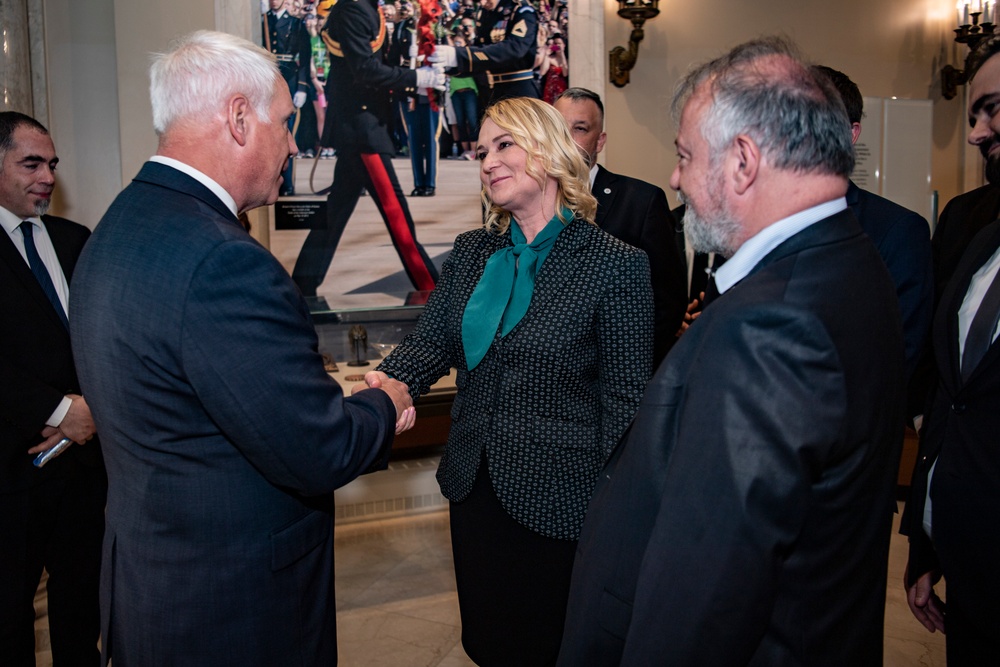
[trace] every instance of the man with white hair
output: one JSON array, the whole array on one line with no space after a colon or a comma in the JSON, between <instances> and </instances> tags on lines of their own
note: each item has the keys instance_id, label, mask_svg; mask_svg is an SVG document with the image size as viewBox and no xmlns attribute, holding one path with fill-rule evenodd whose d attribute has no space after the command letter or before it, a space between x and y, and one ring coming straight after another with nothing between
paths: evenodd
<instances>
[{"instance_id":1,"label":"man with white hair","mask_svg":"<svg viewBox=\"0 0 1000 667\"><path fill-rule=\"evenodd\" d=\"M903 343L895 289L877 252L844 199L854 161L848 117L833 85L804 65L787 42L769 37L745 44L688 74L675 97L679 162L670 183L686 203L685 226L696 250L731 257L715 274L715 296L670 352L649 384L629 431L602 472L584 524L576 558L559 665L881 665L887 560L903 416Z\"/></svg>"},{"instance_id":2,"label":"man with white hair","mask_svg":"<svg viewBox=\"0 0 1000 667\"><path fill-rule=\"evenodd\" d=\"M74 348L80 377L103 439L109 482L101 593L103 653L117 666L337 664L333 566L333 491L359 474L385 465L394 432L411 426L414 412L404 387L392 381L348 398L324 370L306 304L281 264L242 229L237 214L276 201L285 163L297 150L285 123L294 110L287 86L267 52L238 37L203 30L182 38L168 53L155 56L151 71L151 95L158 150L106 213L77 265L71 302Z\"/></svg>"}]
</instances>

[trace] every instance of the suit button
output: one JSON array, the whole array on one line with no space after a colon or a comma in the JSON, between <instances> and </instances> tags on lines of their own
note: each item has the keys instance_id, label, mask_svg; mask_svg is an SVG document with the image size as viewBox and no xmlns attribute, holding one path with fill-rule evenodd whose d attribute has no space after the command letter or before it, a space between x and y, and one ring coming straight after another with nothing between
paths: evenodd
<instances>
[{"instance_id":1,"label":"suit button","mask_svg":"<svg viewBox=\"0 0 1000 667\"><path fill-rule=\"evenodd\" d=\"M966 409L966 404L953 404L952 409L954 413L959 415L964 413Z\"/></svg>"}]
</instances>

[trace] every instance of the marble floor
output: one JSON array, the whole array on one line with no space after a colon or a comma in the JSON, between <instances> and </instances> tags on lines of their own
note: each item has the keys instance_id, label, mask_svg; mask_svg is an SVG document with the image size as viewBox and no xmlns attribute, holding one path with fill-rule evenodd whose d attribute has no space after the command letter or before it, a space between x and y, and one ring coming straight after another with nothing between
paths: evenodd
<instances>
[{"instance_id":1,"label":"marble floor","mask_svg":"<svg viewBox=\"0 0 1000 667\"><path fill-rule=\"evenodd\" d=\"M460 645L460 622L452 567L447 509L409 516L337 525L336 561L339 651L341 667L465 667L473 665ZM944 638L939 634L930 634L910 615L900 583L906 558L905 540L893 527L885 624L885 666L890 667L941 667L945 665ZM51 655L48 649L48 623L43 585L36 599L36 655L38 667L51 667Z\"/></svg>"}]
</instances>

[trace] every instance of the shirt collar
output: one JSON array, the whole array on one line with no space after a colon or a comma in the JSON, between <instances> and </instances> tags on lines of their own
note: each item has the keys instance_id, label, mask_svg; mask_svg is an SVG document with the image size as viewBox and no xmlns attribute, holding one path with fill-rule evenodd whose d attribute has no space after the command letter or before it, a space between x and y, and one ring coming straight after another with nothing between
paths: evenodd
<instances>
[{"instance_id":1,"label":"shirt collar","mask_svg":"<svg viewBox=\"0 0 1000 667\"><path fill-rule=\"evenodd\" d=\"M589 179L591 191L593 191L593 189L597 173L598 173L598 166L596 162L591 168L589 174Z\"/></svg>"},{"instance_id":2,"label":"shirt collar","mask_svg":"<svg viewBox=\"0 0 1000 667\"><path fill-rule=\"evenodd\" d=\"M32 216L25 218L21 218L4 207L0 207L0 222L9 236L16 230L24 220L30 221L36 226L41 227L42 224L39 216Z\"/></svg>"},{"instance_id":3,"label":"shirt collar","mask_svg":"<svg viewBox=\"0 0 1000 667\"><path fill-rule=\"evenodd\" d=\"M214 180L202 172L191 166L172 158L159 155L155 155L150 158L150 161L162 164L173 168L191 177L203 185L219 198L233 214L237 218L238 214L236 203L232 196Z\"/></svg>"},{"instance_id":4,"label":"shirt collar","mask_svg":"<svg viewBox=\"0 0 1000 667\"><path fill-rule=\"evenodd\" d=\"M847 208L846 197L841 197L799 212L771 224L746 241L727 262L719 268L715 275L715 280L720 296L748 275L753 268L769 253L786 240L810 226Z\"/></svg>"}]
</instances>

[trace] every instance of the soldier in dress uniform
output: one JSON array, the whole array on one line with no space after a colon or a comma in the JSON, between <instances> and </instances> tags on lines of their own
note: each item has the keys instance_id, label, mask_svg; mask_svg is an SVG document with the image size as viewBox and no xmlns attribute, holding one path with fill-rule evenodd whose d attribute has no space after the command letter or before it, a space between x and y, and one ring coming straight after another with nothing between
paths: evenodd
<instances>
[{"instance_id":1,"label":"soldier in dress uniform","mask_svg":"<svg viewBox=\"0 0 1000 667\"><path fill-rule=\"evenodd\" d=\"M376 0L340 0L331 9L321 34L331 55L325 93L328 100L337 100L328 107L322 145L336 148L337 156L333 182L328 197L326 228L310 230L291 275L305 296L314 296L325 277L342 234L364 188L372 196L383 218L407 276L418 291L432 291L438 277L437 270L424 249L416 240L414 224L392 165L395 150L389 133L391 109L390 90L414 90L418 87L444 89L446 76L440 67L403 68L386 63L388 44L385 18Z\"/></svg>"},{"instance_id":2,"label":"soldier in dress uniform","mask_svg":"<svg viewBox=\"0 0 1000 667\"><path fill-rule=\"evenodd\" d=\"M271 9L264 15L263 33L264 37L264 47L275 56L281 73L287 84L296 109L300 109L307 101L307 90L310 83L311 41L303 20L292 15L287 11L286 4L289 0L269 0ZM285 171L280 194L285 196L294 194L293 165L290 159ZM293 129L295 115L289 122L289 128Z\"/></svg>"},{"instance_id":3,"label":"soldier in dress uniform","mask_svg":"<svg viewBox=\"0 0 1000 667\"><path fill-rule=\"evenodd\" d=\"M526 0L482 0L475 39L473 45L460 48L439 44L430 59L452 69L448 73L474 74L479 91L481 111L499 99L522 96L540 99L540 93L534 78L533 68L537 49L538 13Z\"/></svg>"}]
</instances>

